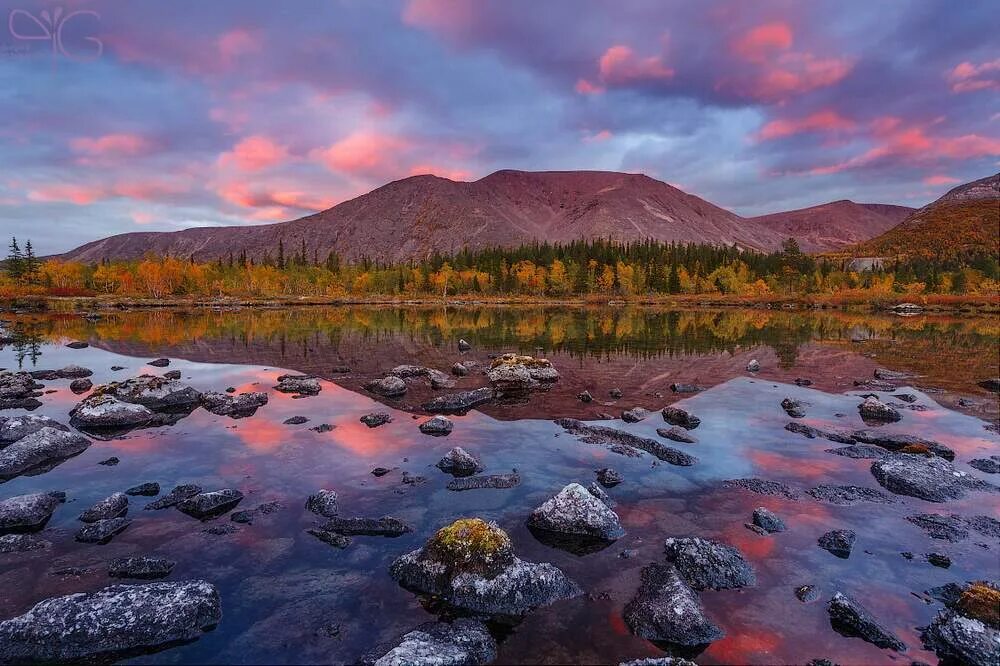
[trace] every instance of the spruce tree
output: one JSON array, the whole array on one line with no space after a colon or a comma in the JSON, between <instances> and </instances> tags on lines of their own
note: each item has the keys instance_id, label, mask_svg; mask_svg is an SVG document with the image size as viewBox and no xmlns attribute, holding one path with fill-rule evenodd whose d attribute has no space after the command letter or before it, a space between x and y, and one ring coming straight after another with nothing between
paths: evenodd
<instances>
[{"instance_id":1,"label":"spruce tree","mask_svg":"<svg viewBox=\"0 0 1000 666\"><path fill-rule=\"evenodd\" d=\"M37 280L40 267L40 263L35 255L32 244L30 239L26 242L22 264L22 268L23 278L26 282L33 283Z\"/></svg>"},{"instance_id":2,"label":"spruce tree","mask_svg":"<svg viewBox=\"0 0 1000 666\"><path fill-rule=\"evenodd\" d=\"M7 259L7 270L10 277L16 280L21 278L24 270L23 265L23 256L20 248L16 240L13 236L9 248L9 253Z\"/></svg>"}]
</instances>

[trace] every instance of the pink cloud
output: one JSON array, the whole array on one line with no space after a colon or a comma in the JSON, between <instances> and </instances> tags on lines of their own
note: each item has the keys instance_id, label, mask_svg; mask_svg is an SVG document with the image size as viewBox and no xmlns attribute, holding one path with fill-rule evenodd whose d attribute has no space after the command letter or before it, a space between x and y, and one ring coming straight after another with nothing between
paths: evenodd
<instances>
[{"instance_id":1,"label":"pink cloud","mask_svg":"<svg viewBox=\"0 0 1000 666\"><path fill-rule=\"evenodd\" d=\"M242 140L234 146L232 150L224 153L219 158L219 163L223 165L232 164L244 171L257 171L278 165L288 159L289 155L286 147L265 136L259 135L253 135Z\"/></svg>"},{"instance_id":2,"label":"pink cloud","mask_svg":"<svg viewBox=\"0 0 1000 666\"><path fill-rule=\"evenodd\" d=\"M776 139L807 132L826 132L849 131L855 128L856 122L842 116L834 110L824 110L799 119L779 119L768 122L757 134L758 139L763 141Z\"/></svg>"},{"instance_id":3,"label":"pink cloud","mask_svg":"<svg viewBox=\"0 0 1000 666\"><path fill-rule=\"evenodd\" d=\"M81 205L91 204L97 201L116 197L148 201L173 201L177 195L190 190L190 184L184 180L142 179L120 180L103 186L88 184L57 184L45 185L29 190L27 199L39 202L65 202Z\"/></svg>"},{"instance_id":4,"label":"pink cloud","mask_svg":"<svg viewBox=\"0 0 1000 666\"><path fill-rule=\"evenodd\" d=\"M591 143L607 141L613 137L613 133L606 128L595 133L588 133L583 136L583 141L587 143Z\"/></svg>"},{"instance_id":5,"label":"pink cloud","mask_svg":"<svg viewBox=\"0 0 1000 666\"><path fill-rule=\"evenodd\" d=\"M263 209L255 219L287 219L291 216L287 210L289 208L307 211L321 211L337 203L333 200L320 198L298 191L279 189L254 189L245 184L232 182L223 184L217 188L216 192L223 200L243 208Z\"/></svg>"},{"instance_id":6,"label":"pink cloud","mask_svg":"<svg viewBox=\"0 0 1000 666\"><path fill-rule=\"evenodd\" d=\"M581 78L577 82L574 87L575 91L580 94L587 95L603 94L606 90L604 87Z\"/></svg>"},{"instance_id":7,"label":"pink cloud","mask_svg":"<svg viewBox=\"0 0 1000 666\"><path fill-rule=\"evenodd\" d=\"M155 220L155 216L150 213L143 211L132 211L130 216L135 224L140 225L144 225L149 224Z\"/></svg>"},{"instance_id":8,"label":"pink cloud","mask_svg":"<svg viewBox=\"0 0 1000 666\"><path fill-rule=\"evenodd\" d=\"M87 137L80 137L70 140L70 146L75 152L95 156L108 156L112 157L125 156L134 156L148 152L152 146L151 142L141 135L125 133L116 133L93 138Z\"/></svg>"},{"instance_id":9,"label":"pink cloud","mask_svg":"<svg viewBox=\"0 0 1000 666\"><path fill-rule=\"evenodd\" d=\"M66 184L42 185L41 187L28 191L28 199L37 202L66 202L78 205L87 205L99 200L106 198L107 194L103 189L93 186Z\"/></svg>"},{"instance_id":10,"label":"pink cloud","mask_svg":"<svg viewBox=\"0 0 1000 666\"><path fill-rule=\"evenodd\" d=\"M951 90L957 93L970 92L979 90L1000 89L1000 58L995 60L978 64L967 62L960 63L947 74L947 78L951 85Z\"/></svg>"},{"instance_id":11,"label":"pink cloud","mask_svg":"<svg viewBox=\"0 0 1000 666\"><path fill-rule=\"evenodd\" d=\"M670 79L674 74L674 70L665 65L660 56L638 57L630 47L623 45L616 45L609 48L600 58L598 62L600 80L608 85L619 86L650 81Z\"/></svg>"},{"instance_id":12,"label":"pink cloud","mask_svg":"<svg viewBox=\"0 0 1000 666\"><path fill-rule=\"evenodd\" d=\"M325 164L331 171L357 175L365 175L378 176L396 171L398 154L409 146L409 141L399 136L372 131L362 130L349 135L325 149L318 149L312 153L313 157Z\"/></svg>"},{"instance_id":13,"label":"pink cloud","mask_svg":"<svg viewBox=\"0 0 1000 666\"><path fill-rule=\"evenodd\" d=\"M961 182L959 179L944 175L931 175L923 179L923 183L927 185L934 186L953 184Z\"/></svg>"},{"instance_id":14,"label":"pink cloud","mask_svg":"<svg viewBox=\"0 0 1000 666\"><path fill-rule=\"evenodd\" d=\"M776 52L787 50L791 48L793 41L793 29L785 22L773 22L757 26L742 35L731 44L731 50L736 54L749 62L758 63L763 63Z\"/></svg>"},{"instance_id":15,"label":"pink cloud","mask_svg":"<svg viewBox=\"0 0 1000 666\"><path fill-rule=\"evenodd\" d=\"M261 36L257 33L241 28L237 28L224 33L216 40L216 48L223 63L229 65L244 55L260 51Z\"/></svg>"},{"instance_id":16,"label":"pink cloud","mask_svg":"<svg viewBox=\"0 0 1000 666\"><path fill-rule=\"evenodd\" d=\"M407 25L441 32L453 36L459 36L473 21L475 9L472 2L465 0L407 0L402 12L402 20Z\"/></svg>"}]
</instances>

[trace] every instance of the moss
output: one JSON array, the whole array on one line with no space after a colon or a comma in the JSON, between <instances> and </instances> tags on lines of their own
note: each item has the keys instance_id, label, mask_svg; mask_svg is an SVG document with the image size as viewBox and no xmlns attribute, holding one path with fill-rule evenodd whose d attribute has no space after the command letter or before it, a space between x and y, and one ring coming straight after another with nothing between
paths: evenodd
<instances>
[{"instance_id":1,"label":"moss","mask_svg":"<svg viewBox=\"0 0 1000 666\"><path fill-rule=\"evenodd\" d=\"M956 603L957 609L964 615L979 620L996 628L1000 628L1000 590L981 582L976 582L966 588Z\"/></svg>"},{"instance_id":2,"label":"moss","mask_svg":"<svg viewBox=\"0 0 1000 666\"><path fill-rule=\"evenodd\" d=\"M491 363L491 368L508 365L522 365L529 368L544 368L551 367L551 362L545 359L524 355L518 355L510 353L500 356Z\"/></svg>"},{"instance_id":3,"label":"moss","mask_svg":"<svg viewBox=\"0 0 1000 666\"><path fill-rule=\"evenodd\" d=\"M504 530L492 522L488 523L478 518L462 518L437 531L424 548L425 556L446 565L451 573L469 572L490 575L497 573L512 560L513 556L511 540Z\"/></svg>"},{"instance_id":4,"label":"moss","mask_svg":"<svg viewBox=\"0 0 1000 666\"><path fill-rule=\"evenodd\" d=\"M904 447L899 450L901 453L930 456L933 455L930 449L926 445L920 444L911 444Z\"/></svg>"}]
</instances>

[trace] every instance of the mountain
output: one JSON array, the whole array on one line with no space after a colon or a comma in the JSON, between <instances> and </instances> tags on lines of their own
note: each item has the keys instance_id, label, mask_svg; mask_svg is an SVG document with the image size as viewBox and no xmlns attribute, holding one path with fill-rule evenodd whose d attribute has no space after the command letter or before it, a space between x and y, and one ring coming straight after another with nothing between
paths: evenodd
<instances>
[{"instance_id":1,"label":"mountain","mask_svg":"<svg viewBox=\"0 0 1000 666\"><path fill-rule=\"evenodd\" d=\"M783 237L794 237L804 252L828 252L861 242L891 229L916 210L910 207L882 204L860 204L845 199L816 206L750 218L754 222L779 233Z\"/></svg>"},{"instance_id":2,"label":"mountain","mask_svg":"<svg viewBox=\"0 0 1000 666\"><path fill-rule=\"evenodd\" d=\"M887 232L847 249L850 256L885 257L953 257L985 252L1000 255L1000 173L994 175L955 187L940 198L915 212Z\"/></svg>"},{"instance_id":3,"label":"mountain","mask_svg":"<svg viewBox=\"0 0 1000 666\"><path fill-rule=\"evenodd\" d=\"M146 232L122 234L89 243L61 255L63 259L94 263L102 259L135 259L147 252L206 260L246 252L249 257L275 256L280 239L287 255L299 252L304 243L308 254L324 259L332 250L349 261L364 257L386 261L419 259L436 252L447 254L460 250L519 245L538 240L566 243L574 240L604 238L622 242L653 240L733 245L756 250L775 250L789 234L778 225L747 219L646 175L594 171L530 172L501 170L474 182L457 182L429 175L401 179L319 213L288 222L267 225L194 228L176 232ZM852 224L851 240L859 240L862 226ZM872 208L868 214L880 222L879 231L883 214ZM816 247L825 247L817 234ZM822 232L831 239L839 235Z\"/></svg>"}]
</instances>

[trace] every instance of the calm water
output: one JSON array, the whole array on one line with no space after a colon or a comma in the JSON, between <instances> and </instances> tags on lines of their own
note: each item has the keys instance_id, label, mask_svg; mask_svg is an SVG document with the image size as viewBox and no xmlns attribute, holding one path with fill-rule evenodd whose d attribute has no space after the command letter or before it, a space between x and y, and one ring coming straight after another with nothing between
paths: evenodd
<instances>
[{"instance_id":1,"label":"calm water","mask_svg":"<svg viewBox=\"0 0 1000 666\"><path fill-rule=\"evenodd\" d=\"M942 506L907 497L892 505L833 506L806 497L790 501L723 487L723 479L751 476L783 481L802 491L824 482L877 487L866 462L824 453L835 444L788 433L780 400L788 395L808 402L806 424L850 429L864 427L857 415L854 380L870 378L876 366L913 372L912 391L927 411L906 410L902 421L882 429L933 438L955 449L957 466L987 479L966 465L968 459L1000 453L1000 438L983 427L998 418L996 397L976 387L974 381L996 375L997 320L939 317L909 318L765 311L681 312L650 309L486 308L482 309L312 308L256 311L136 312L109 314L94 322L75 315L7 316L19 340L0 351L0 367L37 369L79 364L94 369L94 384L162 370L144 362L164 355L199 390L267 390L270 402L249 419L234 420L198 410L173 426L134 431L119 439L101 442L43 475L15 478L0 486L0 498L41 490L65 490L69 497L40 535L53 543L51 551L0 556L0 618L19 614L43 598L106 586L106 560L129 554L159 554L178 561L170 579L205 578L220 587L224 617L217 629L191 644L141 658L140 663L264 663L353 662L378 642L389 641L436 616L416 596L395 585L386 571L394 558L421 545L436 529L461 516L478 516L498 521L511 535L520 558L554 563L583 586L587 595L535 611L516 627L497 628L501 663L607 663L663 653L651 643L631 636L620 616L636 589L639 568L660 557L664 537L694 534L738 545L758 572L756 588L700 594L711 616L728 633L699 656L699 663L800 663L825 656L842 664L936 661L920 648L919 630L939 609L916 596L934 585L1000 576L997 541L979 536L954 544L932 541L903 518L918 511L1000 515L1000 495L977 494ZM417 382L400 401L378 401L360 386L403 362L448 370L456 360L487 361L504 350L546 355L563 376L554 387L519 404L488 405L456 418L452 435L436 439L419 433L419 404L435 392ZM247 495L240 508L278 499L285 508L229 535L207 535L205 525L174 510L143 512L147 498L131 498L132 525L105 547L74 542L78 512L113 492L144 481L238 488ZM563 433L551 420L563 416L591 418L639 405L654 409L683 398L680 405L702 417L695 444L674 444L700 459L692 468L653 463L652 457L626 458ZM528 513L570 481L592 482L595 468L614 466L627 480L610 491L628 535L604 550L580 557L539 543L523 525ZM415 531L397 539L358 537L344 550L335 550L304 532L316 519L302 508L306 497L322 487L338 491L342 515L402 517ZM836 589L854 594L906 642L910 650L902 657L832 631L824 604ZM456 444L480 456L488 474L519 470L523 483L515 489L450 492L435 462ZM277 376L291 369L324 377L321 394L300 400L271 390ZM755 506L766 506L785 518L789 531L763 538L743 528ZM823 531L856 529L859 539L849 560L841 560L815 545ZM78 398L58 379L37 411L64 421ZM663 419L657 413L641 423L601 422L653 438ZM372 410L391 412L393 423L371 430L357 420ZM803 583L820 587L820 601L803 605L792 592ZM689 397L671 394L670 383L698 383L709 390ZM943 551L954 560L950 569L933 568L920 555ZM474 370L455 390L482 386L486 379ZM404 471L427 478L414 486L400 483ZM764 367L753 377L744 368L753 357ZM79 576L54 574L68 566L88 569ZM295 414L311 419L302 426L281 423ZM394 469L381 479L369 474L376 465ZM574 397L585 388L596 397L589 405ZM92 345L79 351L62 346L72 339ZM122 462L113 468L96 464L114 454ZM308 430L322 422L337 426L325 434ZM457 339L472 342L473 352L458 353ZM802 376L815 382L809 389L791 383ZM620 401L607 396L612 387L624 391ZM350 366L351 373L333 374L334 366Z\"/></svg>"}]
</instances>

